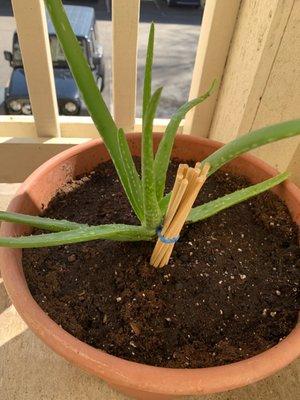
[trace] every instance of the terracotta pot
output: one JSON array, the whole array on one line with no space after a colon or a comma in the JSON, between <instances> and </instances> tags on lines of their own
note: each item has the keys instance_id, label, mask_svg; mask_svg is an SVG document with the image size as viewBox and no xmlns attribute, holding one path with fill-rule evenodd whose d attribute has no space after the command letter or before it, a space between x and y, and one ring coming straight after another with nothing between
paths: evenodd
<instances>
[{"instance_id":1,"label":"terracotta pot","mask_svg":"<svg viewBox=\"0 0 300 400\"><path fill-rule=\"evenodd\" d=\"M122 392L139 399L168 399L183 395L203 394L224 391L247 385L271 375L288 364L300 355L300 324L280 343L267 351L246 360L228 365L201 369L174 369L154 367L127 361L107 354L80 341L65 331L47 316L35 301L29 292L22 268L22 250L1 249L0 257L1 269L5 285L15 307L28 326L52 349L69 361L83 369L103 379ZM67 150L49 160L34 172L22 185L9 206L9 210L22 213L38 214L55 194L58 188L71 178L91 170L99 163L110 158L101 140L94 140ZM220 143L194 137L178 135L172 155L184 159L200 160L220 147ZM247 176L254 183L274 176L277 172L265 163L247 154L230 163L228 167L231 171ZM286 203L295 221L300 224L300 190L290 182L286 182L274 190ZM9 223L3 223L1 227L1 236L15 236L30 232L29 228ZM138 155L140 151L140 135L129 134L128 137L133 154ZM156 133L155 144L157 144L161 136Z\"/></svg>"}]
</instances>

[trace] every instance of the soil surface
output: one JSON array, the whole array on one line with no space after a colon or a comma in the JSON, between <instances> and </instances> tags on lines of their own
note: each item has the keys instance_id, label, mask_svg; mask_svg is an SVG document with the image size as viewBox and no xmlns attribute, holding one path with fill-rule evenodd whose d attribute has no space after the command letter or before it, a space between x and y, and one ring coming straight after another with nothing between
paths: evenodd
<instances>
[{"instance_id":1,"label":"soil surface","mask_svg":"<svg viewBox=\"0 0 300 400\"><path fill-rule=\"evenodd\" d=\"M81 244L39 249L26 249L23 253L24 269L31 293L46 313L67 331L88 344L125 359L157 366L191 368L221 365L247 358L272 347L288 334L296 324L299 307L300 251L298 244L298 228L292 221L286 206L270 191L222 212L207 220L185 227L169 263L165 268L156 270L148 264L154 246L153 242L127 242L95 241ZM55 197L44 212L45 216L91 224L120 223L137 223L110 162L98 166L94 172L69 183ZM218 172L208 179L197 200L198 205L249 185L245 178L222 172ZM170 168L168 188L172 186L178 163L174 162Z\"/></svg>"}]
</instances>

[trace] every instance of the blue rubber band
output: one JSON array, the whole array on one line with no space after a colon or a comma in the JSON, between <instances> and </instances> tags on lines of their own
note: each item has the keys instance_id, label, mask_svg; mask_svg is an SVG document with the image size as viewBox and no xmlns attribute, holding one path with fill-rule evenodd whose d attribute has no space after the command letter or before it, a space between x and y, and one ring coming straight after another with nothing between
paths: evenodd
<instances>
[{"instance_id":1,"label":"blue rubber band","mask_svg":"<svg viewBox=\"0 0 300 400\"><path fill-rule=\"evenodd\" d=\"M166 244L172 244L176 243L179 239L180 236L179 235L175 237L171 238L167 238L161 234L162 230L162 226L159 226L156 230L157 235L161 242L162 242Z\"/></svg>"}]
</instances>

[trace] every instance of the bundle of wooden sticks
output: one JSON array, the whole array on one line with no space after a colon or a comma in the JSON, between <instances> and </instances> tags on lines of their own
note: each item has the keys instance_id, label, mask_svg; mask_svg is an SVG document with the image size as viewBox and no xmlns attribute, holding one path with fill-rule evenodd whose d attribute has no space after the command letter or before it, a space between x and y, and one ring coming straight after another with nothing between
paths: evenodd
<instances>
[{"instance_id":1,"label":"bundle of wooden sticks","mask_svg":"<svg viewBox=\"0 0 300 400\"><path fill-rule=\"evenodd\" d=\"M194 168L190 167L186 164L181 164L179 165L175 181L168 207L162 227L158 231L158 239L152 254L150 262L154 267L162 267L166 265L169 260L176 241L178 240L180 232L186 220L194 202L207 177L210 166L207 162L202 168L201 162L197 162Z\"/></svg>"}]
</instances>

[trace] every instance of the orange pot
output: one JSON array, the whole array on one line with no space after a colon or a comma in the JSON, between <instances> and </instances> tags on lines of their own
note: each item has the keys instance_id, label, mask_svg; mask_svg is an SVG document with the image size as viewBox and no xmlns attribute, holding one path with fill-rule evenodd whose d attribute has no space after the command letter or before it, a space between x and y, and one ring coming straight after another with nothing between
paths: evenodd
<instances>
[{"instance_id":1,"label":"orange pot","mask_svg":"<svg viewBox=\"0 0 300 400\"><path fill-rule=\"evenodd\" d=\"M30 294L22 269L22 251L17 249L8 249L2 248L0 254L1 270L5 285L15 307L28 326L52 349L69 361L83 369L103 379L122 392L138 399L170 399L182 395L194 395L225 391L253 383L270 375L287 365L300 355L300 324L283 340L272 348L249 359L224 366L196 369L175 369L155 367L132 362L109 355L82 342L65 331L46 315ZM22 185L9 206L10 211L35 215L41 212L43 205L47 205L58 189L71 178L83 173L91 171L98 163L109 159L109 155L101 140L95 140L69 149L54 157L37 169ZM189 136L179 135L176 139L173 152L174 156L183 159L201 160L221 146L218 142ZM231 171L247 176L254 184L273 176L278 172L255 157L247 155L238 158L230 163L227 168ZM286 182L273 189L286 203L295 221L300 225L300 191L292 182ZM31 232L30 228L20 225L2 222L0 233L4 236L15 236ZM131 133L128 137L133 155L140 155L140 136ZM155 145L159 142L161 135L154 135Z\"/></svg>"}]
</instances>

